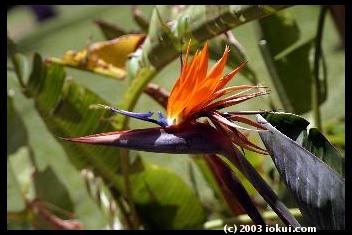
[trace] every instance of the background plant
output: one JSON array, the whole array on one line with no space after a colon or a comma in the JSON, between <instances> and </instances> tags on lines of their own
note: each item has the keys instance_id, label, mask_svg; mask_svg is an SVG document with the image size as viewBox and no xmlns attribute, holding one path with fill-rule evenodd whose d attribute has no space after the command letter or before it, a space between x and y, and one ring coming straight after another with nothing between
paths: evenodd
<instances>
[{"instance_id":1,"label":"background plant","mask_svg":"<svg viewBox=\"0 0 352 235\"><path fill-rule=\"evenodd\" d=\"M71 146L57 141L55 136L74 136L127 128L144 128L148 125L89 108L91 104L104 103L131 110L146 111L163 109L143 91L150 80L169 90L178 75L179 67L178 55L182 45L181 39L191 37L195 47L203 40L210 39L213 59L218 58L225 44L231 44L233 53L228 65L233 67L245 58L250 61L248 68L233 83L260 83L271 87L273 91L268 100L263 99L259 108L257 103L242 105L241 109L266 109L271 108L299 114L319 127L332 143L343 152L344 146L344 77L344 50L338 48L340 41L332 17L317 6L269 7L252 6L248 8L234 7L170 7L164 6L154 7L144 6L130 10L128 6L104 7L90 7L76 6L79 10L58 6L59 16L46 22L37 30L21 36L25 31L15 22L22 22L19 15L26 16L26 8L19 8L8 16L8 34L16 43L8 39L8 228L100 228L121 226L125 228L213 228L222 224L211 219L244 218L238 216L246 213L232 194L220 182L203 156L184 157L177 155L155 154L97 147ZM122 81L103 78L103 76L57 65L46 65L41 58L60 57L69 49L82 49L91 35L92 41L99 41L104 39L99 29L107 39L120 36L129 32L147 32L141 56L130 58L127 67L127 77ZM331 146L311 131L307 140L304 136L305 127L299 119L291 116L271 120L278 129L294 140L300 135L299 142L316 155L320 152L336 152ZM271 160L246 151L246 157L263 177L271 184L283 202L290 208L298 207L281 180ZM239 178L267 223L280 223L277 217L265 217L267 206L244 177L234 169ZM339 156L332 163L334 169L344 175L344 160ZM325 21L323 34L318 37L319 13ZM322 52L316 61L317 42L320 38ZM293 209L300 222L317 225L312 221L303 221L297 210ZM237 19L230 14L237 11L244 16ZM286 130L297 130L292 138ZM281 125L291 119L292 127ZM326 227L341 228L336 222ZM96 27L91 20L101 18ZM160 98L158 91L151 97ZM248 218L237 223L251 222ZM34 51L40 54L31 59ZM311 119L312 109L316 115ZM264 15L271 15L259 21Z\"/></svg>"}]
</instances>

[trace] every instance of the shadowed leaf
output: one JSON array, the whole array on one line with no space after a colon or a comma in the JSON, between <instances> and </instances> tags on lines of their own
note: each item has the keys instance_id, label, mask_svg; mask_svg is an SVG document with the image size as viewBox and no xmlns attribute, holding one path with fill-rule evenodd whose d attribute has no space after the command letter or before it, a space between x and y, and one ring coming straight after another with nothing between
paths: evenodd
<instances>
[{"instance_id":1,"label":"shadowed leaf","mask_svg":"<svg viewBox=\"0 0 352 235\"><path fill-rule=\"evenodd\" d=\"M251 219L257 224L265 225L265 223L247 192L238 178L233 174L232 170L226 163L221 160L221 158L214 154L207 159L216 175L218 179L222 184L219 185L225 190L224 195L226 197L230 196L234 196L236 198L228 199L228 202L232 202L237 201L245 210ZM226 193L226 191L230 191L230 193ZM236 205L229 205L230 207Z\"/></svg>"},{"instance_id":2,"label":"shadowed leaf","mask_svg":"<svg viewBox=\"0 0 352 235\"><path fill-rule=\"evenodd\" d=\"M270 125L265 119L258 115L257 120L263 124L271 132L259 133L281 176L284 180L297 201L302 213L310 223L320 229L344 229L345 225L345 179L339 175L331 168L318 158L308 151Z\"/></svg>"},{"instance_id":3,"label":"shadowed leaf","mask_svg":"<svg viewBox=\"0 0 352 235\"><path fill-rule=\"evenodd\" d=\"M345 175L345 160L341 155L329 142L319 131L319 130L315 128L311 128L309 131L309 134L306 141L302 143L304 147L331 167L338 173L342 176L344 177Z\"/></svg>"},{"instance_id":4,"label":"shadowed leaf","mask_svg":"<svg viewBox=\"0 0 352 235\"><path fill-rule=\"evenodd\" d=\"M314 37L310 36L302 35L297 23L293 16L287 11L283 11L259 20L260 28L262 33L260 46L271 77L286 111L298 114L305 113L311 109L311 81L313 73L313 68L310 56L314 43ZM320 104L326 99L326 84L321 81L320 92Z\"/></svg>"},{"instance_id":5,"label":"shadowed leaf","mask_svg":"<svg viewBox=\"0 0 352 235\"><path fill-rule=\"evenodd\" d=\"M111 40L124 35L128 33L122 29L121 29L115 25L112 24L104 21L102 20L96 20L95 22L101 31L104 35L104 36L107 40Z\"/></svg>"},{"instance_id":6,"label":"shadowed leaf","mask_svg":"<svg viewBox=\"0 0 352 235\"><path fill-rule=\"evenodd\" d=\"M51 167L47 167L42 171L36 171L34 175L34 181L36 196L43 201L61 209L55 211L59 217L69 219L68 214L71 213L73 214L75 209L71 198L67 189L63 183L59 179ZM68 213L59 213L65 211Z\"/></svg>"},{"instance_id":7,"label":"shadowed leaf","mask_svg":"<svg viewBox=\"0 0 352 235\"><path fill-rule=\"evenodd\" d=\"M338 173L342 176L344 176L345 166L344 159L341 155L329 142L316 128L310 128L308 137L306 128L310 122L299 116L293 114L287 113L268 113L262 116L272 125L281 132L293 140L319 158L332 168Z\"/></svg>"},{"instance_id":8,"label":"shadowed leaf","mask_svg":"<svg viewBox=\"0 0 352 235\"><path fill-rule=\"evenodd\" d=\"M7 156L8 156L16 151L20 147L28 144L28 142L27 131L22 119L17 112L14 107L12 97L8 96L7 97Z\"/></svg>"}]
</instances>

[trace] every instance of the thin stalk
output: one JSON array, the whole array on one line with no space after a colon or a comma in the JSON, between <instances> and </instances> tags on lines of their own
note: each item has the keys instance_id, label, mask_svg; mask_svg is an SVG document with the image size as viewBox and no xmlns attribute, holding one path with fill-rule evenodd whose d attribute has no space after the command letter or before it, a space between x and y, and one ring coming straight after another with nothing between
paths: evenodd
<instances>
[{"instance_id":1,"label":"thin stalk","mask_svg":"<svg viewBox=\"0 0 352 235\"><path fill-rule=\"evenodd\" d=\"M124 220L124 225L129 229L133 228L133 221L132 223L130 216L129 218L128 212L122 200L122 198L119 191L118 192L114 185L109 185L108 187L115 200L120 211L123 216Z\"/></svg>"},{"instance_id":2,"label":"thin stalk","mask_svg":"<svg viewBox=\"0 0 352 235\"><path fill-rule=\"evenodd\" d=\"M258 192L271 207L278 215L285 225L290 225L293 227L300 227L300 225L296 219L292 216L286 206L280 201L275 193L271 188L265 181L258 173L248 161L234 146L228 145L223 154L229 160L240 170L256 189Z\"/></svg>"},{"instance_id":3,"label":"thin stalk","mask_svg":"<svg viewBox=\"0 0 352 235\"><path fill-rule=\"evenodd\" d=\"M315 44L314 66L311 90L311 95L313 114L315 125L321 132L322 130L321 117L319 105L320 95L319 73L320 61L322 54L322 49L321 44L325 19L326 18L325 16L327 12L328 8L326 6L322 6L321 9L318 22Z\"/></svg>"},{"instance_id":4,"label":"thin stalk","mask_svg":"<svg viewBox=\"0 0 352 235\"><path fill-rule=\"evenodd\" d=\"M128 204L130 208L131 224L132 225L131 229L138 229L140 222L139 224L139 219L137 213L133 199L133 196L131 187L131 183L129 175L130 170L129 157L129 153L128 149L121 149L120 151L121 157L122 171L124 182L125 192L125 196L127 200Z\"/></svg>"},{"instance_id":5,"label":"thin stalk","mask_svg":"<svg viewBox=\"0 0 352 235\"><path fill-rule=\"evenodd\" d=\"M223 219L218 219L209 221L205 223L204 222L203 228L206 229L222 229L222 227L226 224L249 224L253 222L251 218L246 214L235 217ZM278 215L273 211L266 211L262 213L263 218L266 220L276 220L278 219ZM289 211L295 218L303 216L298 208L292 208L294 209L289 209Z\"/></svg>"}]
</instances>

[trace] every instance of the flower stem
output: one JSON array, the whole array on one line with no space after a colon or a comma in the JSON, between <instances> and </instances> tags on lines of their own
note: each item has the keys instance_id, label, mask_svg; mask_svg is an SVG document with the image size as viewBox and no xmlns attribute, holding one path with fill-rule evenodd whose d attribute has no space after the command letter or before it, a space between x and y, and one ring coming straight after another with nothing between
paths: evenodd
<instances>
[{"instance_id":1,"label":"flower stem","mask_svg":"<svg viewBox=\"0 0 352 235\"><path fill-rule=\"evenodd\" d=\"M300 227L300 225L296 219L292 216L286 206L280 201L275 193L271 188L265 181L258 173L248 161L236 148L230 144L224 150L223 155L240 170L256 189L258 192L270 206L277 214L285 225L290 225L293 227Z\"/></svg>"},{"instance_id":2,"label":"flower stem","mask_svg":"<svg viewBox=\"0 0 352 235\"><path fill-rule=\"evenodd\" d=\"M108 187L114 199L117 204L118 208L119 208L124 220L124 226L128 229L134 228L133 227L133 222L132 222L130 217L128 216L128 212L126 208L126 205L122 202L122 198L120 192L112 185L108 185Z\"/></svg>"},{"instance_id":3,"label":"flower stem","mask_svg":"<svg viewBox=\"0 0 352 235\"><path fill-rule=\"evenodd\" d=\"M311 96L313 113L315 125L321 132L322 130L321 118L319 104L320 96L319 75L320 60L322 55L322 49L321 44L323 33L324 24L325 20L325 16L327 12L328 8L326 6L322 6L321 9L319 17L316 37L315 44L314 66L311 90Z\"/></svg>"},{"instance_id":4,"label":"flower stem","mask_svg":"<svg viewBox=\"0 0 352 235\"><path fill-rule=\"evenodd\" d=\"M121 158L122 170L124 182L125 192L125 196L127 200L128 204L130 208L131 224L131 229L138 229L139 225L139 220L135 206L133 199L133 194L131 188L131 183L129 175L129 171L130 167L129 162L129 150L125 149L120 149Z\"/></svg>"}]
</instances>

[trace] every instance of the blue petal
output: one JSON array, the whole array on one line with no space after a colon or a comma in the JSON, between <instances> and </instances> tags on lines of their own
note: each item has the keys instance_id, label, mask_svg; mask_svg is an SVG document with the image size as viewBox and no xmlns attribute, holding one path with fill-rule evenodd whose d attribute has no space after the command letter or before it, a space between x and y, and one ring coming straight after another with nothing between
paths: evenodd
<instances>
[{"instance_id":1,"label":"blue petal","mask_svg":"<svg viewBox=\"0 0 352 235\"><path fill-rule=\"evenodd\" d=\"M163 127L167 127L168 125L167 119L159 110L158 115L158 121L159 125Z\"/></svg>"},{"instance_id":2,"label":"blue petal","mask_svg":"<svg viewBox=\"0 0 352 235\"><path fill-rule=\"evenodd\" d=\"M111 111L115 113L117 113L133 118L145 121L154 123L164 127L168 126L167 121L163 114L160 112L158 112L158 120L153 119L149 118L152 117L153 113L153 112L140 113L132 112L127 111L119 109L104 105L99 104L98 106Z\"/></svg>"},{"instance_id":3,"label":"blue petal","mask_svg":"<svg viewBox=\"0 0 352 235\"><path fill-rule=\"evenodd\" d=\"M113 112L119 113L133 118L142 119L148 119L154 114L151 112L142 113L132 112L126 111L118 109L111 107L109 107L109 110Z\"/></svg>"}]
</instances>

